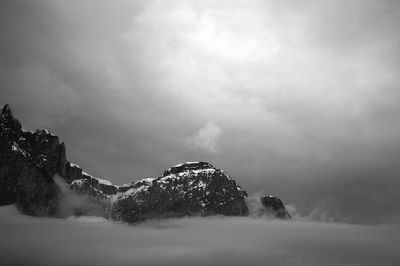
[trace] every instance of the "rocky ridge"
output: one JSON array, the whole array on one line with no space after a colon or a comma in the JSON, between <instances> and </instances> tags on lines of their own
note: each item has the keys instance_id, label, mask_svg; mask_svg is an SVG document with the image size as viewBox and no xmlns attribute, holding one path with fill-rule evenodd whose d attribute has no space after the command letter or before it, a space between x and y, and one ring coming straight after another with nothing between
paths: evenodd
<instances>
[{"instance_id":1,"label":"rocky ridge","mask_svg":"<svg viewBox=\"0 0 400 266\"><path fill-rule=\"evenodd\" d=\"M0 205L15 204L24 213L37 216L51 216L58 217L66 215L60 212L60 205L65 202L65 194L53 176L59 177L64 182L69 194L84 196L86 204L73 206L72 215L84 215L93 214L90 209L96 208L95 215L110 217L114 220L125 222L137 222L152 218L191 216L196 215L206 216L211 215L244 216L248 215L248 209L245 203L247 193L225 172L206 162L188 162L174 166L164 171L162 176L155 178L148 178L120 186L114 185L107 180L92 176L81 169L78 165L67 161L65 144L60 142L58 137L43 128L34 132L23 130L18 120L13 117L9 106L5 105L0 116ZM278 218L288 218L282 202L278 199L281 205L272 200L267 200L263 206Z\"/></svg>"}]
</instances>

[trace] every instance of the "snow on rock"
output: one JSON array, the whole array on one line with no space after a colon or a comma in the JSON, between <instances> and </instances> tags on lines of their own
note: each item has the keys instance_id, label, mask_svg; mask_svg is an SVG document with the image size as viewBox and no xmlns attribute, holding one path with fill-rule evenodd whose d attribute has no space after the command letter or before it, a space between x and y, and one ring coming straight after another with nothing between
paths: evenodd
<instances>
[{"instance_id":1,"label":"snow on rock","mask_svg":"<svg viewBox=\"0 0 400 266\"><path fill-rule=\"evenodd\" d=\"M248 209L244 202L247 193L241 190L231 178L225 173L206 162L189 162L174 166L166 170L162 176L155 179L145 179L135 182L131 188L116 198L112 208L111 217L116 220L130 223L152 218L171 217L177 217L191 215L214 215L218 214L227 215L248 215Z\"/></svg>"},{"instance_id":2,"label":"snow on rock","mask_svg":"<svg viewBox=\"0 0 400 266\"><path fill-rule=\"evenodd\" d=\"M110 181L99 178L95 178L99 183L105 185L109 186L113 186L113 185Z\"/></svg>"},{"instance_id":3,"label":"snow on rock","mask_svg":"<svg viewBox=\"0 0 400 266\"><path fill-rule=\"evenodd\" d=\"M49 135L53 137L56 137L56 135L52 134L49 130L45 129L37 129L36 132L37 134L44 135Z\"/></svg>"},{"instance_id":4,"label":"snow on rock","mask_svg":"<svg viewBox=\"0 0 400 266\"><path fill-rule=\"evenodd\" d=\"M97 180L99 184L101 184L109 186L113 186L113 185L110 181L96 177L93 176L84 171L82 171L82 174L90 178Z\"/></svg>"},{"instance_id":5,"label":"snow on rock","mask_svg":"<svg viewBox=\"0 0 400 266\"><path fill-rule=\"evenodd\" d=\"M80 168L80 166L74 163L69 162L69 164L71 167Z\"/></svg>"},{"instance_id":6,"label":"snow on rock","mask_svg":"<svg viewBox=\"0 0 400 266\"><path fill-rule=\"evenodd\" d=\"M84 179L77 179L79 180L74 180L71 184L71 185L75 185L82 186L84 183Z\"/></svg>"},{"instance_id":7,"label":"snow on rock","mask_svg":"<svg viewBox=\"0 0 400 266\"><path fill-rule=\"evenodd\" d=\"M15 142L12 146L12 151L18 152L19 151L16 145L15 146Z\"/></svg>"}]
</instances>

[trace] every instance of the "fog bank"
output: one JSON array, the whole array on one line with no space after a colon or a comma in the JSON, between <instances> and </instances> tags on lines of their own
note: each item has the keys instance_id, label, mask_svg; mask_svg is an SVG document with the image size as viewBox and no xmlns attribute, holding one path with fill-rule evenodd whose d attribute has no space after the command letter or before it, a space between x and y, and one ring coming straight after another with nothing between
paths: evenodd
<instances>
[{"instance_id":1,"label":"fog bank","mask_svg":"<svg viewBox=\"0 0 400 266\"><path fill-rule=\"evenodd\" d=\"M298 221L282 221L257 218L241 218L225 217L174 219L159 221L153 221L133 226L115 223L101 218L87 217L61 219L35 218L21 215L12 206L0 208L0 265L7 265L397 265L400 255L398 244L400 240L400 227L395 225L368 226Z\"/></svg>"}]
</instances>

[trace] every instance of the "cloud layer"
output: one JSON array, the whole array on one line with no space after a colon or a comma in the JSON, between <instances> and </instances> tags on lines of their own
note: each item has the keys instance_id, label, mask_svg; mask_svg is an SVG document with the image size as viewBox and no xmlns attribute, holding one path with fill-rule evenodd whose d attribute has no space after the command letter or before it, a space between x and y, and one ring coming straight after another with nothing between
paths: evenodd
<instances>
[{"instance_id":1,"label":"cloud layer","mask_svg":"<svg viewBox=\"0 0 400 266\"><path fill-rule=\"evenodd\" d=\"M291 222L246 218L198 218L156 221L134 226L113 223L104 219L91 217L70 218L65 220L44 218L35 218L19 215L13 207L1 207L0 212L0 231L1 235L0 246L1 250L0 261L2 265L170 265L308 265L397 265L400 257L397 243L400 241L398 226L368 226L307 222Z\"/></svg>"}]
</instances>

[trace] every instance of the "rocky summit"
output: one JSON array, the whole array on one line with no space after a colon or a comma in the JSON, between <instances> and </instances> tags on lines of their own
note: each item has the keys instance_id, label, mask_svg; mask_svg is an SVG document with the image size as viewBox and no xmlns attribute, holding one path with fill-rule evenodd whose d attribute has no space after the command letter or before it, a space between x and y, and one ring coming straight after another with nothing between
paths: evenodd
<instances>
[{"instance_id":1,"label":"rocky summit","mask_svg":"<svg viewBox=\"0 0 400 266\"><path fill-rule=\"evenodd\" d=\"M43 216L64 217L70 215L95 215L110 218L118 221L132 223L154 218L192 216L224 215L229 216L246 216L250 213L245 202L247 194L227 173L206 162L188 162L174 166L164 171L162 176L155 178L147 178L120 186L115 185L104 179L90 175L77 165L68 161L66 157L66 149L64 143L60 143L59 138L47 130L25 131L18 120L14 118L8 105L4 105L0 117L0 205L14 204L23 212L30 215ZM286 218L290 217L280 199L272 196L260 199L266 210L278 218Z\"/></svg>"},{"instance_id":2,"label":"rocky summit","mask_svg":"<svg viewBox=\"0 0 400 266\"><path fill-rule=\"evenodd\" d=\"M229 175L206 162L189 162L172 167L165 171L163 176L153 179L147 179L138 182L130 189L117 197L112 209L112 219L130 222L135 222L150 218L169 217L200 215L204 216L218 214L230 216L244 216L248 215L248 209L244 201L247 194Z\"/></svg>"}]
</instances>

